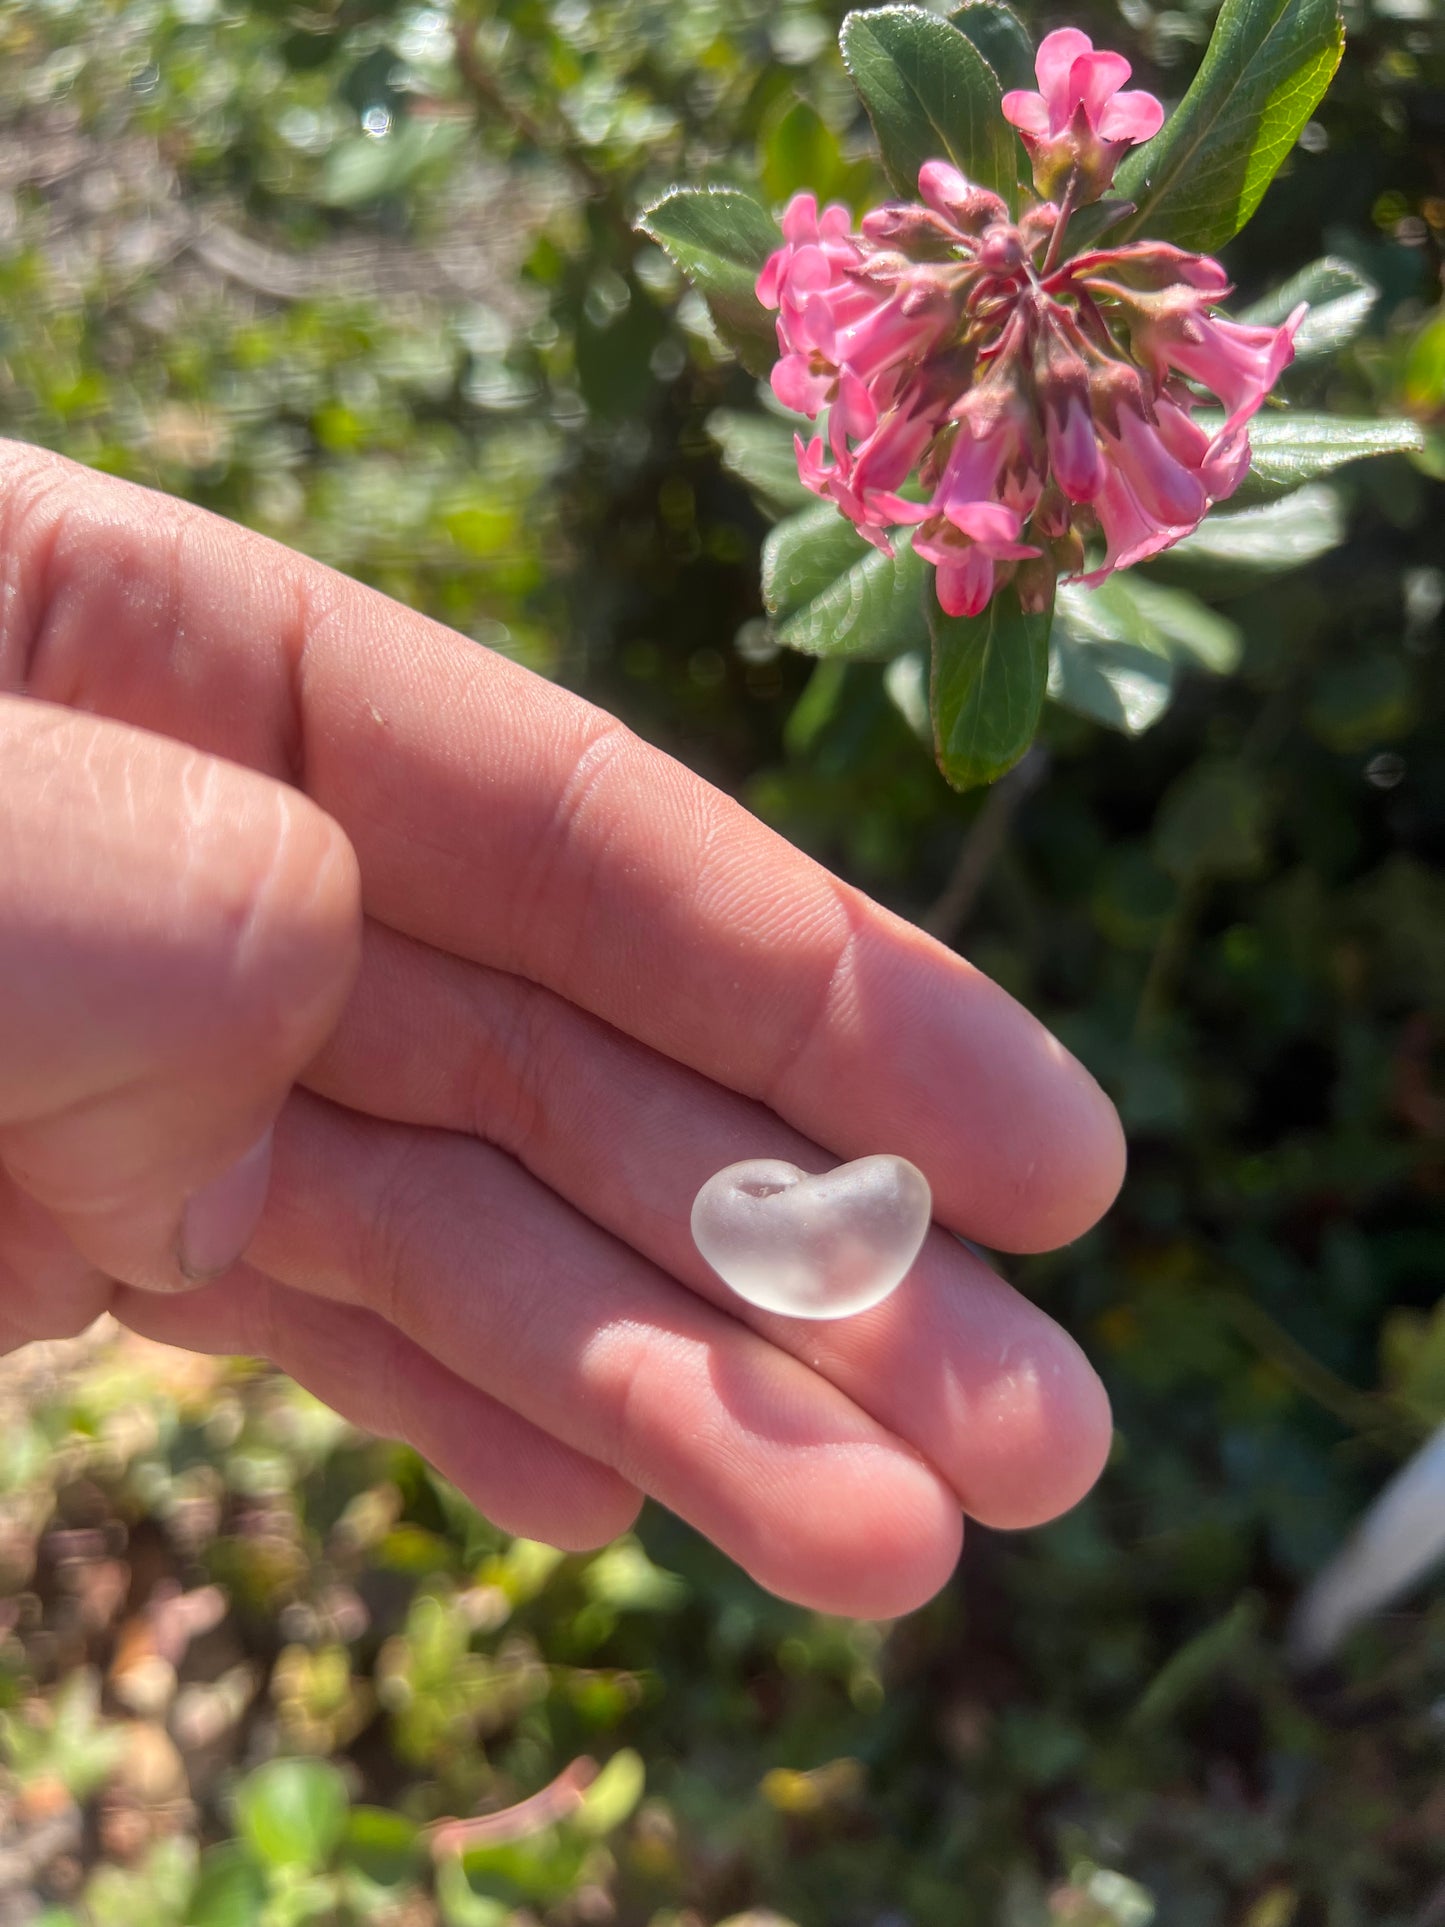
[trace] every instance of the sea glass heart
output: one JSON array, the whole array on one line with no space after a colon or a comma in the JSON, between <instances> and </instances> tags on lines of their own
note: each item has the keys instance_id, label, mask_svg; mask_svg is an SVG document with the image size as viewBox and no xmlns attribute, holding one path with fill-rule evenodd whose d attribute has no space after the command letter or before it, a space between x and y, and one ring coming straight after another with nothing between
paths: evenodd
<instances>
[{"instance_id":1,"label":"sea glass heart","mask_svg":"<svg viewBox=\"0 0 1445 1927\"><path fill-rule=\"evenodd\" d=\"M897 1155L873 1155L815 1176L781 1160L759 1159L732 1164L709 1178L697 1195L690 1214L693 1237L704 1258L737 1294L760 1308L797 1317L820 1319L854 1315L880 1302L902 1281L918 1254L931 1220L931 1192L926 1179L914 1165Z\"/></svg>"}]
</instances>

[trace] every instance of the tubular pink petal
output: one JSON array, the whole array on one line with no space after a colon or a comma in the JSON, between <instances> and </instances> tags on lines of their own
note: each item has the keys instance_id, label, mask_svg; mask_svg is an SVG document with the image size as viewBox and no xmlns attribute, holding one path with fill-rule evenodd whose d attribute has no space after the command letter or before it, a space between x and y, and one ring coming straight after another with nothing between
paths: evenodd
<instances>
[{"instance_id":1,"label":"tubular pink petal","mask_svg":"<svg viewBox=\"0 0 1445 1927\"><path fill-rule=\"evenodd\" d=\"M1154 428L1129 410L1121 414L1120 437L1111 450L1117 465L1124 469L1133 493L1143 509L1159 523L1167 526L1196 525L1208 507L1208 497L1198 474L1185 467L1169 451Z\"/></svg>"},{"instance_id":2,"label":"tubular pink petal","mask_svg":"<svg viewBox=\"0 0 1445 1927\"><path fill-rule=\"evenodd\" d=\"M939 601L946 614L956 617L971 617L980 614L991 599L994 588L994 567L992 561L976 546L939 564L935 581Z\"/></svg>"},{"instance_id":3,"label":"tubular pink petal","mask_svg":"<svg viewBox=\"0 0 1445 1927\"><path fill-rule=\"evenodd\" d=\"M1091 414L1085 401L1069 400L1061 411L1047 410L1045 416L1051 472L1070 500L1081 503L1091 501L1103 484L1103 465Z\"/></svg>"}]
</instances>

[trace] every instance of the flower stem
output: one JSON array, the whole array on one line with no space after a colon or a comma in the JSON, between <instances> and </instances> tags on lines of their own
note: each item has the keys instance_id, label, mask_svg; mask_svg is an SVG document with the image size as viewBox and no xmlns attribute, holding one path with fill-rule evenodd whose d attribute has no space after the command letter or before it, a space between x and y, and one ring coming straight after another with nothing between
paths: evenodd
<instances>
[{"instance_id":1,"label":"flower stem","mask_svg":"<svg viewBox=\"0 0 1445 1927\"><path fill-rule=\"evenodd\" d=\"M1077 164L1071 169L1065 194L1044 260L1039 271L1041 276L1047 276L1055 266L1062 250L1067 228L1076 206L1076 199L1079 183L1079 170Z\"/></svg>"}]
</instances>

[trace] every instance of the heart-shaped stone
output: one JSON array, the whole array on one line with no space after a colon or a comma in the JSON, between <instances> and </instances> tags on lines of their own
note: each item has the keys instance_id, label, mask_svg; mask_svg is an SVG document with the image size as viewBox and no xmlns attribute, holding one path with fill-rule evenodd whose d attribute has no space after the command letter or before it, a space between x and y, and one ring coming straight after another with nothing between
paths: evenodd
<instances>
[{"instance_id":1,"label":"heart-shaped stone","mask_svg":"<svg viewBox=\"0 0 1445 1927\"><path fill-rule=\"evenodd\" d=\"M916 1259L932 1218L931 1192L926 1179L914 1165L897 1155L873 1155L815 1176L781 1160L759 1159L732 1164L709 1178L697 1195L690 1214L693 1237L704 1258L738 1295L763 1309L792 1316L819 1319L851 1316L881 1302L901 1281Z\"/></svg>"}]
</instances>

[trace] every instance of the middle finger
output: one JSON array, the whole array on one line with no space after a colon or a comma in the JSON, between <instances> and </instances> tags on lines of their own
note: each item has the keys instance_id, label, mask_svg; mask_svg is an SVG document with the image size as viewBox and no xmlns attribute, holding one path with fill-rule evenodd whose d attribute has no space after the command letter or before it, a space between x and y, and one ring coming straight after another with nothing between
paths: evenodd
<instances>
[{"instance_id":1,"label":"middle finger","mask_svg":"<svg viewBox=\"0 0 1445 1927\"><path fill-rule=\"evenodd\" d=\"M444 955L380 926L368 925L360 981L340 1027L306 1077L313 1088L357 1111L479 1136L519 1159L538 1179L662 1270L807 1364L938 1467L969 1514L995 1527L1031 1526L1065 1511L1093 1485L1112 1437L1107 1396L1076 1343L1051 1319L942 1230L933 1229L907 1282L883 1304L859 1317L824 1323L776 1317L746 1303L724 1288L692 1244L689 1221L692 1197L712 1172L742 1157L780 1157L817 1172L836 1160L769 1110L638 1043L542 987Z\"/></svg>"}]
</instances>

